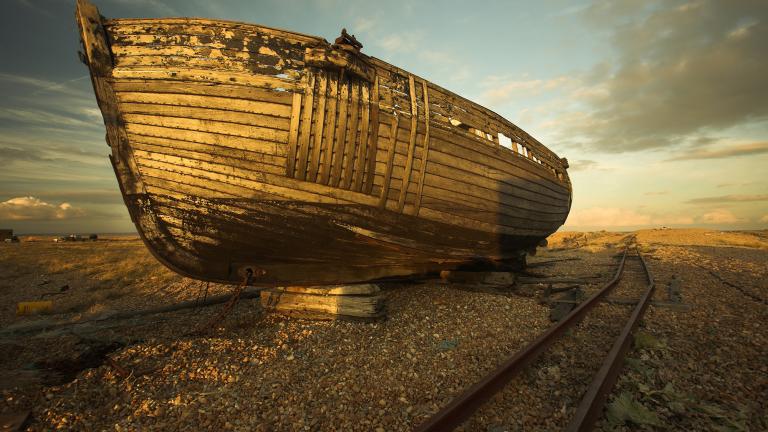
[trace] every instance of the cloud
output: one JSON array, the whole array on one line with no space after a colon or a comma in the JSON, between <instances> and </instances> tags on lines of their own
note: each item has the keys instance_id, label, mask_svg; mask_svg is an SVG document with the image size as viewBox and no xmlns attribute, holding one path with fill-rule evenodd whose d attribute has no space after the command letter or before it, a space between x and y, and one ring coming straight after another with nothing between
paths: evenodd
<instances>
[{"instance_id":1,"label":"cloud","mask_svg":"<svg viewBox=\"0 0 768 432\"><path fill-rule=\"evenodd\" d=\"M612 43L615 55L582 77L584 87L564 100L577 97L587 115L577 121L561 123L560 133L564 136L582 135L591 149L614 152L635 151L654 148L668 148L683 144L683 139L692 135L758 123L768 119L768 86L764 85L768 70L768 57L765 53L765 42L768 38L768 8L761 2L727 2L704 0L679 7L672 2L627 1L595 3L582 14L591 28L602 30ZM732 152L700 153L705 157L727 157L739 154L737 149ZM759 146L745 151L764 151Z\"/></svg>"},{"instance_id":2,"label":"cloud","mask_svg":"<svg viewBox=\"0 0 768 432\"><path fill-rule=\"evenodd\" d=\"M665 190L666 191L657 191L645 192L644 195L649 196L656 196L667 195L669 192Z\"/></svg>"},{"instance_id":3,"label":"cloud","mask_svg":"<svg viewBox=\"0 0 768 432\"><path fill-rule=\"evenodd\" d=\"M565 225L574 226L592 226L615 227L645 225L651 224L651 216L640 214L633 210L618 208L593 207L594 208L576 210L572 211L567 220Z\"/></svg>"},{"instance_id":4,"label":"cloud","mask_svg":"<svg viewBox=\"0 0 768 432\"><path fill-rule=\"evenodd\" d=\"M714 203L737 202L745 202L768 201L768 194L759 194L757 195L727 195L692 199L685 202L687 204L710 204Z\"/></svg>"},{"instance_id":5,"label":"cloud","mask_svg":"<svg viewBox=\"0 0 768 432\"><path fill-rule=\"evenodd\" d=\"M597 168L599 164L595 161L591 160L577 160L569 163L569 171L573 172L574 171L584 171Z\"/></svg>"},{"instance_id":6,"label":"cloud","mask_svg":"<svg viewBox=\"0 0 768 432\"><path fill-rule=\"evenodd\" d=\"M752 155L768 153L768 141L750 143L735 145L723 148L703 148L692 151L682 152L678 155L667 160L671 161L684 160L709 159L716 159Z\"/></svg>"},{"instance_id":7,"label":"cloud","mask_svg":"<svg viewBox=\"0 0 768 432\"><path fill-rule=\"evenodd\" d=\"M761 217L759 221L762 222L768 223L768 214L764 215L762 218Z\"/></svg>"},{"instance_id":8,"label":"cloud","mask_svg":"<svg viewBox=\"0 0 768 432\"><path fill-rule=\"evenodd\" d=\"M421 32L413 31L405 31L400 33L386 35L379 38L377 45L390 53L399 52L414 52L418 47L423 35Z\"/></svg>"},{"instance_id":9,"label":"cloud","mask_svg":"<svg viewBox=\"0 0 768 432\"><path fill-rule=\"evenodd\" d=\"M702 223L713 224L730 224L735 223L743 221L738 218L729 211L725 209L717 209L710 212L703 214L700 219Z\"/></svg>"},{"instance_id":10,"label":"cloud","mask_svg":"<svg viewBox=\"0 0 768 432\"><path fill-rule=\"evenodd\" d=\"M16 197L0 203L0 220L26 221L27 220L61 220L84 216L86 212L80 208L76 208L65 202L58 205L49 204L37 198L30 196L25 197Z\"/></svg>"},{"instance_id":11,"label":"cloud","mask_svg":"<svg viewBox=\"0 0 768 432\"><path fill-rule=\"evenodd\" d=\"M507 79L496 77L491 77L488 86L491 87L484 91L482 95L484 102L493 105L508 101L514 96L523 94L528 95L536 95L545 92L574 86L577 82L576 78L563 76L547 79L531 79L523 80Z\"/></svg>"}]
</instances>

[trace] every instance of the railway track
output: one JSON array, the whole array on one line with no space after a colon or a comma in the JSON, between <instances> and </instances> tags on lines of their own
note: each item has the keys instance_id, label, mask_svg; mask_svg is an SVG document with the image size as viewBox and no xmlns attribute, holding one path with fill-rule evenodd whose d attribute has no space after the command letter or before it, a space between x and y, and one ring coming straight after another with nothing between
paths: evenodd
<instances>
[{"instance_id":1,"label":"railway track","mask_svg":"<svg viewBox=\"0 0 768 432\"><path fill-rule=\"evenodd\" d=\"M602 314L611 318L602 320L603 332L618 335L611 342L610 338L605 341L607 353L583 394L577 409L568 422L565 431L590 431L602 414L604 404L614 385L623 364L624 357L632 342L632 334L650 303L655 287L653 278L636 246L628 245L619 257L617 269L612 279L606 283L576 307L565 317L457 397L432 417L415 429L420 432L453 430L469 419L512 380L529 366L534 367L538 357L544 353L555 343L570 343L569 348L579 342L567 331L581 322L598 317ZM609 293L639 299L630 312L620 312L627 307L609 305L604 301ZM612 319L619 308L618 315L626 317L624 323ZM613 308L609 315L606 308Z\"/></svg>"}]
</instances>

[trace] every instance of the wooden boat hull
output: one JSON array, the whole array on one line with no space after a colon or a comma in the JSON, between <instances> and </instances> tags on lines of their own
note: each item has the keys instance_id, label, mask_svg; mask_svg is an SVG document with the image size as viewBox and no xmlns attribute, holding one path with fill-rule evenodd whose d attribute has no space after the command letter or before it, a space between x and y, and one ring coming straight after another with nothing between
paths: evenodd
<instances>
[{"instance_id":1,"label":"wooden boat hull","mask_svg":"<svg viewBox=\"0 0 768 432\"><path fill-rule=\"evenodd\" d=\"M321 38L254 25L197 19L104 20L88 2L79 0L77 18L97 99L104 116L112 163L132 219L152 253L169 268L192 278L221 282L240 282L248 268L259 271L261 284L302 285L350 283L417 274L475 263L517 260L563 223L570 209L571 188L564 161L523 131L496 114L416 76L341 44L331 45Z\"/></svg>"}]
</instances>

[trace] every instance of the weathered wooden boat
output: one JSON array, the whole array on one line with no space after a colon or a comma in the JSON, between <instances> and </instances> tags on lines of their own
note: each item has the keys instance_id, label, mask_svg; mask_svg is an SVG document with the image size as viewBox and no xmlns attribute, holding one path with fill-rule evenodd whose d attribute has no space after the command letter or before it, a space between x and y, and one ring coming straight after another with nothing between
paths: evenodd
<instances>
[{"instance_id":1,"label":"weathered wooden boat","mask_svg":"<svg viewBox=\"0 0 768 432\"><path fill-rule=\"evenodd\" d=\"M174 271L196 279L235 283L251 268L265 284L298 285L351 283L423 273L482 263L514 263L565 222L571 203L571 185L567 173L567 161L497 114L417 76L360 52L361 44L345 32L332 45L322 38L263 26L219 20L183 18L153 19L105 19L87 0L78 0L76 13L84 49L81 58L88 65L98 103L104 117L114 170L133 222L154 256Z\"/></svg>"}]
</instances>

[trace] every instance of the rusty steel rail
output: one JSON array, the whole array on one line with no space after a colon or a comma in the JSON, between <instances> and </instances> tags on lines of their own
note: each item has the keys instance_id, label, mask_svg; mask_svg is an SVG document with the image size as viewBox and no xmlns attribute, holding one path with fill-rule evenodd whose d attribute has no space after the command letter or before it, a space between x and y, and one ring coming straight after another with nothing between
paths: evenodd
<instances>
[{"instance_id":1,"label":"rusty steel rail","mask_svg":"<svg viewBox=\"0 0 768 432\"><path fill-rule=\"evenodd\" d=\"M567 330L579 322L619 281L623 272L628 250L628 246L624 251L614 277L597 292L578 306L566 317L543 333L533 341L471 387L438 412L424 423L418 426L415 430L419 432L452 430L457 427L473 414L484 403L500 390L518 373Z\"/></svg>"},{"instance_id":2,"label":"rusty steel rail","mask_svg":"<svg viewBox=\"0 0 768 432\"><path fill-rule=\"evenodd\" d=\"M623 365L625 356L630 346L632 334L649 305L655 289L655 283L644 259L641 254L637 251L648 281L646 289L642 297L633 311L631 316L607 356L601 368L595 376L566 430L570 432L577 431L591 431L594 424L601 416L604 404L616 381Z\"/></svg>"}]
</instances>

